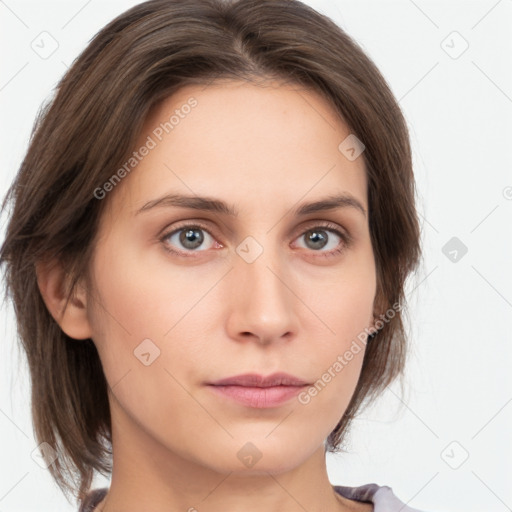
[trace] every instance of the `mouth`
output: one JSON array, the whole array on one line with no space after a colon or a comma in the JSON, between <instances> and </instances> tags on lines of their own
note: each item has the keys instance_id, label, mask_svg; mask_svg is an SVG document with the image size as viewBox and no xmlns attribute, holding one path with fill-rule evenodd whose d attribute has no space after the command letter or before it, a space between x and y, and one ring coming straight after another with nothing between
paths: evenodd
<instances>
[{"instance_id":1,"label":"mouth","mask_svg":"<svg viewBox=\"0 0 512 512\"><path fill-rule=\"evenodd\" d=\"M248 407L257 408L268 408L277 407L283 405L309 386L307 382L299 378L289 374L279 372L266 377L256 374L247 374L230 377L206 384L217 396L229 399Z\"/></svg>"}]
</instances>

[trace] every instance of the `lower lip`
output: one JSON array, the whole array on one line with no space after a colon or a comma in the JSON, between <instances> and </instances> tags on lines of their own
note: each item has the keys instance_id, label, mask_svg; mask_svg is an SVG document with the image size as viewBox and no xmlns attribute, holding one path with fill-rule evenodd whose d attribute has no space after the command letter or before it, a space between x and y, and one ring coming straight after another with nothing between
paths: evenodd
<instances>
[{"instance_id":1,"label":"lower lip","mask_svg":"<svg viewBox=\"0 0 512 512\"><path fill-rule=\"evenodd\" d=\"M302 386L276 386L263 388L259 387L249 387L229 385L219 386L210 385L209 387L222 396L230 398L246 406L257 408L268 408L280 406L301 392L308 385Z\"/></svg>"}]
</instances>

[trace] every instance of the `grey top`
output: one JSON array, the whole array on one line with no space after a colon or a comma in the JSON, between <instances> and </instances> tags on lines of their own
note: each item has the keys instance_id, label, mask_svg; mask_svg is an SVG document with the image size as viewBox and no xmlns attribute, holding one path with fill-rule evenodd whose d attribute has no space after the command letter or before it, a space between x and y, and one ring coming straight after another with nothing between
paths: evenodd
<instances>
[{"instance_id":1,"label":"grey top","mask_svg":"<svg viewBox=\"0 0 512 512\"><path fill-rule=\"evenodd\" d=\"M389 486L380 486L375 483L371 483L355 487L341 486L334 485L333 487L337 493L346 498L352 499L357 501L373 503L373 507L374 512L423 512L419 510L408 506L398 499Z\"/></svg>"},{"instance_id":2,"label":"grey top","mask_svg":"<svg viewBox=\"0 0 512 512\"><path fill-rule=\"evenodd\" d=\"M333 488L337 493L346 498L362 502L373 503L373 507L374 512L422 512L416 509L407 506L397 498L390 487L386 486L380 486L374 483L371 483L356 487L340 486L334 485ZM79 510L79 512L93 512L94 508L103 500L107 493L108 488L103 488L90 491Z\"/></svg>"}]
</instances>

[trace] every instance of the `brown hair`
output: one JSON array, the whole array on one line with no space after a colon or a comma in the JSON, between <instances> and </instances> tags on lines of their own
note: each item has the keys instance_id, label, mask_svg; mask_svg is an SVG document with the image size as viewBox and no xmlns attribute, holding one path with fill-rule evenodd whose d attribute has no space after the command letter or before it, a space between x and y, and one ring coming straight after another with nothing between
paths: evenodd
<instances>
[{"instance_id":1,"label":"brown hair","mask_svg":"<svg viewBox=\"0 0 512 512\"><path fill-rule=\"evenodd\" d=\"M401 309L406 278L416 267L420 259L419 226L415 205L415 189L408 132L403 115L382 75L360 47L333 21L297 0L154 0L137 5L108 24L91 41L59 83L55 96L37 118L28 151L3 204L14 203L0 254L0 263L5 264L6 289L13 298L20 340L27 356L32 380L32 416L37 442L46 442L57 451L58 457L48 468L65 495L69 491L82 498L91 486L94 469L107 476L111 469L111 423L106 381L93 340L72 342L48 312L37 285L35 263L43 261L60 261L70 277L68 301L80 277L86 276L100 217L108 200L99 201L94 194L128 158L150 108L186 84L206 84L218 78L254 81L273 78L308 88L325 97L340 118L365 145L364 158L368 182L369 224L377 271L377 310L383 312L395 305L393 318L387 320L366 349L361 375L347 411L328 438L327 450L338 451L351 422L364 402L369 403L403 372L406 358L406 338Z\"/></svg>"}]
</instances>

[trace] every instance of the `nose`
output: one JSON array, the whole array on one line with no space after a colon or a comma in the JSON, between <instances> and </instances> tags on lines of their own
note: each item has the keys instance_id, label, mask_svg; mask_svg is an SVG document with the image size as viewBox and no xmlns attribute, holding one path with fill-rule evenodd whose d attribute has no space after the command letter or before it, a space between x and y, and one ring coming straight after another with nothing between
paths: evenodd
<instances>
[{"instance_id":1,"label":"nose","mask_svg":"<svg viewBox=\"0 0 512 512\"><path fill-rule=\"evenodd\" d=\"M299 300L294 293L294 286L292 277L286 265L280 264L279 257L266 250L255 261L249 263L240 257L236 256L233 270L230 274L227 329L230 337L239 341L248 340L256 341L262 344L267 344L283 340L290 340L297 334L298 326L298 318L296 308Z\"/></svg>"}]
</instances>

